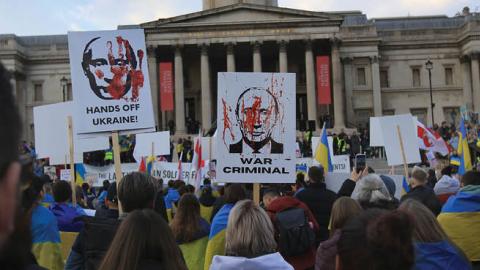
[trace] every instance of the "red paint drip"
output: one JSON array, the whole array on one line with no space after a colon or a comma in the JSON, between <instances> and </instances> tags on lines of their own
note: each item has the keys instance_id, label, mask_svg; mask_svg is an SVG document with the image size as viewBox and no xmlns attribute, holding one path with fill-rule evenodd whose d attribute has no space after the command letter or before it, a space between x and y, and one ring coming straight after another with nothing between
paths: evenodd
<instances>
[{"instance_id":1,"label":"red paint drip","mask_svg":"<svg viewBox=\"0 0 480 270\"><path fill-rule=\"evenodd\" d=\"M104 78L104 74L102 70L98 69L95 70L95 74L99 79L103 79Z\"/></svg>"},{"instance_id":2,"label":"red paint drip","mask_svg":"<svg viewBox=\"0 0 480 270\"><path fill-rule=\"evenodd\" d=\"M132 70L131 73L132 96L131 100L136 102L137 100L138 102L139 90L142 86L143 88L144 80L144 76L142 70L142 63L144 55L143 50L138 50L137 53L139 60L138 64L139 68L138 70ZM128 53L127 56L128 58Z\"/></svg>"},{"instance_id":3,"label":"red paint drip","mask_svg":"<svg viewBox=\"0 0 480 270\"><path fill-rule=\"evenodd\" d=\"M261 123L260 114L260 108L262 101L261 97L254 97L254 102L251 108L244 109L243 103L242 105L242 109L243 113L242 114L244 118L244 124L246 132L250 133L252 136L256 125Z\"/></svg>"},{"instance_id":4,"label":"red paint drip","mask_svg":"<svg viewBox=\"0 0 480 270\"><path fill-rule=\"evenodd\" d=\"M108 57L108 61L110 65L114 65L115 63L115 57L113 56L112 43L111 41L107 41Z\"/></svg>"},{"instance_id":5,"label":"red paint drip","mask_svg":"<svg viewBox=\"0 0 480 270\"><path fill-rule=\"evenodd\" d=\"M227 145L225 139L225 134L227 130L227 128L230 132L231 139L234 140L235 138L235 137L232 131L232 125L231 121L229 117L229 111L230 111L225 100L222 97L223 109L223 121L224 127L223 131L222 138L225 144L226 145Z\"/></svg>"}]
</instances>

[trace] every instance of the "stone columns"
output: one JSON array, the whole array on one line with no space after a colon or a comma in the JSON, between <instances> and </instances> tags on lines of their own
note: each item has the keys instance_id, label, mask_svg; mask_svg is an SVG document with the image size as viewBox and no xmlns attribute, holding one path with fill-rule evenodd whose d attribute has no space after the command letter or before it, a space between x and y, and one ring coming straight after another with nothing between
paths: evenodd
<instances>
[{"instance_id":1,"label":"stone columns","mask_svg":"<svg viewBox=\"0 0 480 270\"><path fill-rule=\"evenodd\" d=\"M260 72L262 71L261 54L261 50L260 52L261 46L262 45L258 42L255 42L253 45L253 72Z\"/></svg>"},{"instance_id":2,"label":"stone columns","mask_svg":"<svg viewBox=\"0 0 480 270\"><path fill-rule=\"evenodd\" d=\"M280 73L284 73L288 72L288 68L287 51L287 45L286 41L281 41L279 44L279 71Z\"/></svg>"},{"instance_id":3,"label":"stone columns","mask_svg":"<svg viewBox=\"0 0 480 270\"><path fill-rule=\"evenodd\" d=\"M472 82L473 102L473 108L476 112L480 110L480 79L479 58L479 54L476 53L471 55L471 76Z\"/></svg>"},{"instance_id":4,"label":"stone columns","mask_svg":"<svg viewBox=\"0 0 480 270\"><path fill-rule=\"evenodd\" d=\"M235 58L234 49L234 44L232 43L228 43L227 46L227 72L235 72L236 70Z\"/></svg>"},{"instance_id":5,"label":"stone columns","mask_svg":"<svg viewBox=\"0 0 480 270\"><path fill-rule=\"evenodd\" d=\"M382 116L383 112L382 111L381 90L380 83L380 73L379 69L378 56L374 56L370 58L371 62L372 79L373 97L373 102L374 116L379 117L377 116Z\"/></svg>"},{"instance_id":6,"label":"stone columns","mask_svg":"<svg viewBox=\"0 0 480 270\"><path fill-rule=\"evenodd\" d=\"M465 55L460 58L461 63L462 67L463 83L463 102L466 106L467 110L473 110L473 105L472 107L473 102L472 91L472 83L471 72L470 57Z\"/></svg>"},{"instance_id":7,"label":"stone columns","mask_svg":"<svg viewBox=\"0 0 480 270\"><path fill-rule=\"evenodd\" d=\"M201 49L201 95L202 117L202 127L204 131L208 131L210 129L212 121L212 108L211 99L210 76L210 69L208 51L208 47L204 44Z\"/></svg>"},{"instance_id":8,"label":"stone columns","mask_svg":"<svg viewBox=\"0 0 480 270\"><path fill-rule=\"evenodd\" d=\"M184 96L184 86L183 65L183 61L181 47L177 46L175 49L174 59L175 77L175 117L176 133L185 133L186 130L185 125L185 109L184 105L185 101Z\"/></svg>"},{"instance_id":9,"label":"stone columns","mask_svg":"<svg viewBox=\"0 0 480 270\"><path fill-rule=\"evenodd\" d=\"M354 123L355 121L355 116L353 108L353 76L352 78L353 71L352 58L344 58L342 59L343 63L343 67L345 94L346 116L346 124L349 125L349 123Z\"/></svg>"},{"instance_id":10,"label":"stone columns","mask_svg":"<svg viewBox=\"0 0 480 270\"><path fill-rule=\"evenodd\" d=\"M344 108L345 100L343 86L342 65L341 65L339 49L339 40L334 38L331 42L331 57L332 65L333 91L334 113L334 129L340 129L345 127L345 121Z\"/></svg>"},{"instance_id":11,"label":"stone columns","mask_svg":"<svg viewBox=\"0 0 480 270\"><path fill-rule=\"evenodd\" d=\"M152 101L153 106L154 116L156 126L160 126L159 119L158 120L159 112L159 99L158 70L158 66L156 52L156 48L152 47L148 47L147 52L148 69L149 75L150 85L151 91L151 95L153 102Z\"/></svg>"},{"instance_id":12,"label":"stone columns","mask_svg":"<svg viewBox=\"0 0 480 270\"><path fill-rule=\"evenodd\" d=\"M315 91L315 81L314 64L312 48L312 42L308 39L305 46L305 60L306 68L305 66L306 74L306 81L307 103L307 112L308 120L317 120L316 94Z\"/></svg>"}]
</instances>

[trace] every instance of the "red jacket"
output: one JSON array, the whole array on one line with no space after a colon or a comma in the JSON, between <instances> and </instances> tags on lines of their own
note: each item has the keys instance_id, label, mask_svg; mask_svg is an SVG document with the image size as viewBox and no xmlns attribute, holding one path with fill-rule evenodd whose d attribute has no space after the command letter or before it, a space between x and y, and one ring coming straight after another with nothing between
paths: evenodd
<instances>
[{"instance_id":1,"label":"red jacket","mask_svg":"<svg viewBox=\"0 0 480 270\"><path fill-rule=\"evenodd\" d=\"M313 229L317 235L319 232L319 226L315 218L310 210L306 204L297 199L293 197L287 196L282 196L284 197L279 197L272 201L266 210L273 224L275 224L275 217L276 213L277 213L290 208L300 208L304 209L307 214L309 222L313 225ZM310 251L300 256L288 257L283 258L289 263L297 270L301 270L311 268L315 263L315 246Z\"/></svg>"}]
</instances>

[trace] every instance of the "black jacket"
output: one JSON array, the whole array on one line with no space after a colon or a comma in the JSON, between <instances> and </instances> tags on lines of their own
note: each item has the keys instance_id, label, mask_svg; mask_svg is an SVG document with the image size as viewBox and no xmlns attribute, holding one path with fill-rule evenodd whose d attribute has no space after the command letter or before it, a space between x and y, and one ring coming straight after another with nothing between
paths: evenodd
<instances>
[{"instance_id":1,"label":"black jacket","mask_svg":"<svg viewBox=\"0 0 480 270\"><path fill-rule=\"evenodd\" d=\"M305 203L309 208L313 214L320 228L319 241L326 241L329 237L329 232L328 227L330 220L330 216L332 207L337 197L337 196L334 192L327 189L325 183L312 183L303 190L296 195L296 198Z\"/></svg>"},{"instance_id":2,"label":"black jacket","mask_svg":"<svg viewBox=\"0 0 480 270\"><path fill-rule=\"evenodd\" d=\"M356 182L350 179L346 179L343 183L337 194L339 198L340 197L344 196L346 197L350 197L352 194L355 188L356 184Z\"/></svg>"},{"instance_id":3,"label":"black jacket","mask_svg":"<svg viewBox=\"0 0 480 270\"><path fill-rule=\"evenodd\" d=\"M409 193L405 195L401 198L401 202L402 202L407 199L414 199L419 201L429 208L434 214L436 217L440 213L442 206L440 202L432 189L428 187L424 186L418 186L412 189L411 189Z\"/></svg>"}]
</instances>

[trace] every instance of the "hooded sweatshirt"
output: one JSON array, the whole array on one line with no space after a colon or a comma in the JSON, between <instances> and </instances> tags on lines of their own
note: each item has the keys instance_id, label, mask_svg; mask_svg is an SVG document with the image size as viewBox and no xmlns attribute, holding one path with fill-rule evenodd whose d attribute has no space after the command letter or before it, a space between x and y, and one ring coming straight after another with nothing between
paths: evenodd
<instances>
[{"instance_id":1,"label":"hooded sweatshirt","mask_svg":"<svg viewBox=\"0 0 480 270\"><path fill-rule=\"evenodd\" d=\"M284 260L282 256L278 252L253 258L238 257L228 256L215 256L211 265L210 270L227 270L231 269L238 270L263 270L267 269L284 270L293 270L294 268Z\"/></svg>"},{"instance_id":2,"label":"hooded sweatshirt","mask_svg":"<svg viewBox=\"0 0 480 270\"><path fill-rule=\"evenodd\" d=\"M434 187L434 191L437 196L443 194L453 194L458 192L460 188L460 182L456 179L452 177L447 175L443 175L440 179L435 185Z\"/></svg>"}]
</instances>

